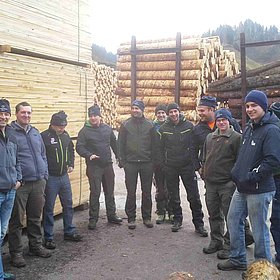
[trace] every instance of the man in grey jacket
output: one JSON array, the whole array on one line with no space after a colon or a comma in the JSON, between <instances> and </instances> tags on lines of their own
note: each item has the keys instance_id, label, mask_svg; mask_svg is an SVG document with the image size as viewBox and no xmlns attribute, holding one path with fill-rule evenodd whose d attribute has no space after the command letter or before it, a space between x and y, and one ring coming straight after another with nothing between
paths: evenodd
<instances>
[{"instance_id":1,"label":"man in grey jacket","mask_svg":"<svg viewBox=\"0 0 280 280\"><path fill-rule=\"evenodd\" d=\"M44 192L48 173L47 160L45 151L45 147L40 134L38 130L29 124L31 119L32 111L31 105L26 102L20 102L16 107L16 120L11 123L13 130L13 135L16 137L19 144L19 150L18 155L22 172L22 187L18 189L16 196L11 218L9 225L9 248L11 256L11 264L16 267L24 267L26 263L23 257L22 229L24 224L24 217L26 213L27 234L29 242L29 254L45 258L52 256L50 251L43 247L42 243L41 220L42 212L45 201Z\"/></svg>"}]
</instances>

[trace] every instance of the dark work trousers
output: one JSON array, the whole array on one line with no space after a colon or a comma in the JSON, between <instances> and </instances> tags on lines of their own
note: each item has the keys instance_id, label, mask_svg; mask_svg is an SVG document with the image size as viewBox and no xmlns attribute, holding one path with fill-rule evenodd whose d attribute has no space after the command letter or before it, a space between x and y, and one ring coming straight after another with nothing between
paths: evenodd
<instances>
[{"instance_id":1,"label":"dark work trousers","mask_svg":"<svg viewBox=\"0 0 280 280\"><path fill-rule=\"evenodd\" d=\"M170 216L172 213L170 202L169 194L167 189L165 177L165 174L159 166L156 166L154 173L154 175L153 182L156 189L156 193L155 198L156 202L157 214L160 215L165 215L167 211Z\"/></svg>"},{"instance_id":2,"label":"dark work trousers","mask_svg":"<svg viewBox=\"0 0 280 280\"><path fill-rule=\"evenodd\" d=\"M171 206L173 211L174 217L174 221L182 222L183 218L181 205L179 184L180 182L180 176L187 193L187 199L189 203L192 214L192 221L196 229L197 228L204 225L203 219L204 215L202 211L202 206L199 193L196 175L194 170L192 166L188 165L180 168L178 167L167 167L165 171L166 176L166 180L167 186L171 201Z\"/></svg>"},{"instance_id":3,"label":"dark work trousers","mask_svg":"<svg viewBox=\"0 0 280 280\"><path fill-rule=\"evenodd\" d=\"M125 181L127 192L127 197L125 207L126 214L128 218L128 222L135 221L136 217L136 191L137 187L138 173L140 176L142 196L141 207L142 216L143 220L151 220L151 215L152 205L151 192L153 173L153 166L152 162L143 162L141 163L127 162L124 167L125 173Z\"/></svg>"},{"instance_id":4,"label":"dark work trousers","mask_svg":"<svg viewBox=\"0 0 280 280\"><path fill-rule=\"evenodd\" d=\"M9 232L8 236L9 246L9 250L11 254L16 253L23 253L22 233L22 229L24 225L24 219L26 213L27 230L27 234L30 248L36 248L42 244L41 217L45 201L45 197L44 192L46 183L45 178L37 181L27 182L26 181L24 185L17 189L16 196L12 213L11 218L9 224Z\"/></svg>"},{"instance_id":5,"label":"dark work trousers","mask_svg":"<svg viewBox=\"0 0 280 280\"><path fill-rule=\"evenodd\" d=\"M279 264L280 262L280 175L278 175L274 177L274 179L276 187L276 191L272 204L272 210L271 217L270 222L271 220L271 225L270 229L274 242L276 254L275 259Z\"/></svg>"},{"instance_id":6,"label":"dark work trousers","mask_svg":"<svg viewBox=\"0 0 280 280\"><path fill-rule=\"evenodd\" d=\"M222 184L220 183L212 183L205 181L206 193L206 204L209 216L210 234L211 240L217 243L222 244L224 243L224 237L225 239L225 243L229 244L229 236L224 236L225 228L225 219L227 216L230 204L231 199L236 187L234 183L231 181Z\"/></svg>"},{"instance_id":7,"label":"dark work trousers","mask_svg":"<svg viewBox=\"0 0 280 280\"><path fill-rule=\"evenodd\" d=\"M115 176L112 164L108 164L107 166L103 167L96 165L88 165L87 167L86 174L89 180L90 187L89 212L89 219L92 219L97 222L99 217L99 213L100 205L99 200L101 192L101 185L102 183L105 198L106 212L108 218L114 216L116 213L116 208L114 194L114 186Z\"/></svg>"}]
</instances>

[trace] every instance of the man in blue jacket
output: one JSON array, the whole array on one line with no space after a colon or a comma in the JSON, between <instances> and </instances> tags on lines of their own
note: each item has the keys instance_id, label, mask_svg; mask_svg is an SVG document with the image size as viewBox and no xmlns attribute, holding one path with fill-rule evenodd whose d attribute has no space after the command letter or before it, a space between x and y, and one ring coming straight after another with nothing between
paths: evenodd
<instances>
[{"instance_id":1,"label":"man in blue jacket","mask_svg":"<svg viewBox=\"0 0 280 280\"><path fill-rule=\"evenodd\" d=\"M89 219L88 230L95 230L99 215L99 211L100 205L99 200L101 192L101 185L102 183L105 199L107 219L109 223L120 224L122 223L122 219L116 215L116 207L114 195L115 177L113 166L111 149L111 147L117 159L117 147L116 138L112 129L110 126L102 122L100 107L96 104L88 108L88 114L89 120L85 122L84 127L79 132L76 147L77 152L81 157L85 158L87 167L86 174L89 180L90 187L89 212Z\"/></svg>"},{"instance_id":2,"label":"man in blue jacket","mask_svg":"<svg viewBox=\"0 0 280 280\"><path fill-rule=\"evenodd\" d=\"M13 134L17 139L19 146L18 156L22 172L22 178L23 182L21 187L17 191L11 218L9 225L9 249L11 257L11 264L16 267L24 267L26 264L23 254L22 230L24 223L25 213L26 215L27 234L29 242L29 254L38 256L43 258L47 258L51 256L51 252L42 245L41 217L45 201L45 187L48 176L48 171L47 160L45 152L45 147L40 134L36 128L30 125L32 110L31 105L26 102L20 102L16 107L16 120L11 123L13 130Z\"/></svg>"},{"instance_id":3,"label":"man in blue jacket","mask_svg":"<svg viewBox=\"0 0 280 280\"><path fill-rule=\"evenodd\" d=\"M82 240L82 236L76 232L76 229L72 222L74 210L73 208L72 193L70 181L68 173L72 172L74 168L74 145L69 135L65 130L67 123L67 116L64 111L60 111L52 115L49 128L41 133L46 149L46 153L48 164L49 177L48 178L45 191L46 199L43 215L44 241L44 246L48 249L55 249L56 245L53 239L54 216L54 208L56 199L58 194L62 206L62 208L64 231L64 240L78 242Z\"/></svg>"},{"instance_id":4,"label":"man in blue jacket","mask_svg":"<svg viewBox=\"0 0 280 280\"><path fill-rule=\"evenodd\" d=\"M218 264L218 269L223 270L247 270L244 222L248 214L252 227L253 236L255 241L254 255L255 259L263 259L272 260L270 249L270 235L267 223L267 218L269 205L275 193L275 183L273 177L273 173L280 165L280 153L279 149L280 137L280 130L277 125L278 119L274 114L268 111L268 101L267 97L263 92L256 90L252 90L247 95L245 99L246 112L250 119L242 136L242 143L237 160L232 170L232 178L237 187L232 198L228 215L228 225L230 236L230 258L225 262Z\"/></svg>"},{"instance_id":5,"label":"man in blue jacket","mask_svg":"<svg viewBox=\"0 0 280 280\"><path fill-rule=\"evenodd\" d=\"M8 100L4 99L0 99L0 166L1 166L0 171L0 230L1 234L0 241L0 248L6 233L14 202L16 191L16 189L20 187L21 183L22 177L20 166L17 155L18 153L18 148L15 137L11 133L12 128L8 124L9 120L11 116L10 104ZM2 257L0 252L0 279L15 279L14 274L4 273L3 268Z\"/></svg>"}]
</instances>

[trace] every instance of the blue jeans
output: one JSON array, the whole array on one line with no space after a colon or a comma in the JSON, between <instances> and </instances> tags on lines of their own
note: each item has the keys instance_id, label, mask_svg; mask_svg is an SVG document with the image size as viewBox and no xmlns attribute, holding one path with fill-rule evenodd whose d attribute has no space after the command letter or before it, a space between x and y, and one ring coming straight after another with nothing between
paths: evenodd
<instances>
[{"instance_id":1,"label":"blue jeans","mask_svg":"<svg viewBox=\"0 0 280 280\"><path fill-rule=\"evenodd\" d=\"M275 192L270 192L258 194L247 194L241 193L236 190L233 195L230 206L227 219L228 221L228 227L230 235L230 259L232 263L238 265L247 264L246 254L244 222L248 214L251 223L253 236L255 241L254 258L259 259L263 258L272 261L270 250L270 235L268 227L266 223L267 219L269 205L273 197Z\"/></svg>"},{"instance_id":2,"label":"blue jeans","mask_svg":"<svg viewBox=\"0 0 280 280\"><path fill-rule=\"evenodd\" d=\"M270 222L271 220L271 225L270 230L274 241L275 249L276 253L275 260L280 263L280 175L278 175L274 177L274 179L276 187L276 191L272 204L272 212Z\"/></svg>"},{"instance_id":3,"label":"blue jeans","mask_svg":"<svg viewBox=\"0 0 280 280\"><path fill-rule=\"evenodd\" d=\"M8 226L9 221L14 203L14 202L16 191L17 190L13 189L8 192L0 192L0 229L1 233L0 246L1 248L1 245L5 236ZM4 279L3 276L3 271L2 256L0 252L0 280Z\"/></svg>"},{"instance_id":4,"label":"blue jeans","mask_svg":"<svg viewBox=\"0 0 280 280\"><path fill-rule=\"evenodd\" d=\"M75 228L72 223L74 210L72 204L72 195L71 186L68 174L60 176L49 176L46 186L45 193L45 204L43 214L43 220L44 236L45 240L53 240L54 215L54 207L57 195L58 195L62 206L63 221L64 231L65 234L72 234L75 232Z\"/></svg>"}]
</instances>

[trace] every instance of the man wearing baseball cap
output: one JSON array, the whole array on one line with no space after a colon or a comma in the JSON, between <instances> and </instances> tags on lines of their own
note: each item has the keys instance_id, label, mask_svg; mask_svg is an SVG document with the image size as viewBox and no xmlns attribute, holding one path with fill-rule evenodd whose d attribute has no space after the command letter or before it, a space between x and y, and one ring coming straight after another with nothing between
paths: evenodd
<instances>
[{"instance_id":1,"label":"man wearing baseball cap","mask_svg":"<svg viewBox=\"0 0 280 280\"><path fill-rule=\"evenodd\" d=\"M230 257L227 261L218 264L218 269L223 270L247 270L247 265L244 224L245 219L248 214L252 227L253 234L255 242L254 253L255 259L266 259L271 262L272 260L270 249L270 233L267 225L268 219L268 209L275 193L275 183L273 177L273 173L280 165L280 153L279 149L280 137L280 130L276 123L280 120L275 115L268 111L268 100L266 95L262 91L256 90L251 90L245 98L246 113L250 119L242 136L242 143L237 160L231 172L233 180L237 187L232 198L228 214L228 226L230 237Z\"/></svg>"}]
</instances>

